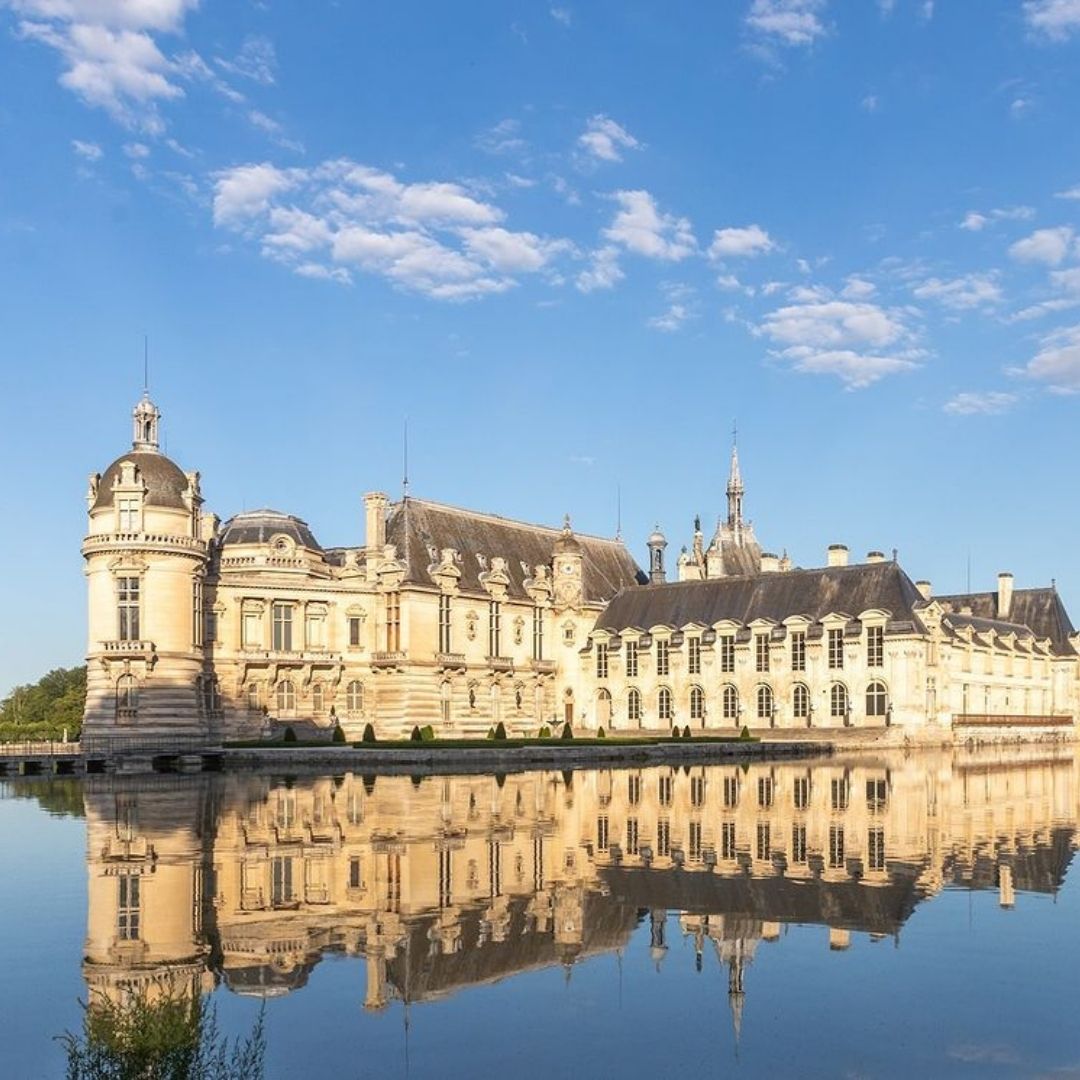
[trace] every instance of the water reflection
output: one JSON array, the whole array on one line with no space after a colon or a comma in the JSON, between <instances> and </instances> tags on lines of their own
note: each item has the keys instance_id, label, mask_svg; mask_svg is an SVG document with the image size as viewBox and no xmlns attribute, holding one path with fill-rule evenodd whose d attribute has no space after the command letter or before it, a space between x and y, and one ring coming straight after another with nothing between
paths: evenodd
<instances>
[{"instance_id":1,"label":"water reflection","mask_svg":"<svg viewBox=\"0 0 1080 1080\"><path fill-rule=\"evenodd\" d=\"M748 969L761 942L777 940L785 923L820 925L823 948L846 949L852 932L896 937L919 903L948 886L997 890L1000 905L1012 906L1025 891L1055 892L1061 885L1076 844L1079 770L1071 750L1012 749L978 756L856 757L823 763L428 778L350 775L292 779L245 776L89 778L84 789L88 842L89 906L84 972L90 993L120 1002L129 991L199 994L222 982L234 993L275 997L302 987L324 954L339 953L365 958L364 1005L378 1011L393 1000L426 1001L509 976L627 947L634 929L646 920L651 959L663 966L675 926L692 941L696 965L711 951L727 969L729 1002L736 1033L752 976Z\"/></svg>"}]
</instances>

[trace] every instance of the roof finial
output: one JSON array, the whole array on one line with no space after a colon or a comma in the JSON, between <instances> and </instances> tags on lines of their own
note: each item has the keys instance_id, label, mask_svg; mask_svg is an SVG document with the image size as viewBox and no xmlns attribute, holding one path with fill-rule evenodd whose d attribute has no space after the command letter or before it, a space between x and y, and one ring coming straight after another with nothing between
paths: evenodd
<instances>
[{"instance_id":1,"label":"roof finial","mask_svg":"<svg viewBox=\"0 0 1080 1080\"><path fill-rule=\"evenodd\" d=\"M408 498L409 479L408 476L408 420L406 415L403 424L403 501Z\"/></svg>"}]
</instances>

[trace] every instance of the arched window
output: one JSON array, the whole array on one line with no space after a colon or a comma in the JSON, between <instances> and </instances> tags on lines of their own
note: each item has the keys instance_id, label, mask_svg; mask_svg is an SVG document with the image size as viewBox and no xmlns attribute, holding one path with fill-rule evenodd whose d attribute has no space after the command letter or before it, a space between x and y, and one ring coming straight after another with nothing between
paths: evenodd
<instances>
[{"instance_id":1,"label":"arched window","mask_svg":"<svg viewBox=\"0 0 1080 1080\"><path fill-rule=\"evenodd\" d=\"M673 718L672 695L670 689L665 687L660 689L658 697L658 716L661 721L669 721Z\"/></svg>"},{"instance_id":2,"label":"arched window","mask_svg":"<svg viewBox=\"0 0 1080 1080\"><path fill-rule=\"evenodd\" d=\"M138 704L138 685L134 676L129 674L119 676L116 686L116 712L118 720L131 720L137 718Z\"/></svg>"},{"instance_id":3,"label":"arched window","mask_svg":"<svg viewBox=\"0 0 1080 1080\"><path fill-rule=\"evenodd\" d=\"M279 716L291 716L295 710L295 688L293 684L290 680L286 679L277 684L277 708Z\"/></svg>"},{"instance_id":4,"label":"arched window","mask_svg":"<svg viewBox=\"0 0 1080 1080\"><path fill-rule=\"evenodd\" d=\"M629 692L627 702L627 716L630 723L640 725L642 718L642 700L640 691L633 687Z\"/></svg>"},{"instance_id":5,"label":"arched window","mask_svg":"<svg viewBox=\"0 0 1080 1080\"><path fill-rule=\"evenodd\" d=\"M364 704L363 687L362 683L357 680L353 680L348 684L346 694L346 706L347 714L351 717L359 716L363 711Z\"/></svg>"},{"instance_id":6,"label":"arched window","mask_svg":"<svg viewBox=\"0 0 1080 1080\"><path fill-rule=\"evenodd\" d=\"M810 719L810 695L807 686L801 683L796 683L793 689L793 697L792 702L793 716L798 719Z\"/></svg>"},{"instance_id":7,"label":"arched window","mask_svg":"<svg viewBox=\"0 0 1080 1080\"><path fill-rule=\"evenodd\" d=\"M260 698L259 685L256 683L249 683L246 691L247 707L249 711L258 711L260 707Z\"/></svg>"},{"instance_id":8,"label":"arched window","mask_svg":"<svg viewBox=\"0 0 1080 1080\"><path fill-rule=\"evenodd\" d=\"M612 718L612 700L610 692L606 688L602 688L597 692L596 705L596 722L599 727L610 727Z\"/></svg>"},{"instance_id":9,"label":"arched window","mask_svg":"<svg viewBox=\"0 0 1080 1080\"><path fill-rule=\"evenodd\" d=\"M848 712L848 695L846 687L840 683L835 683L831 685L830 694L830 715L834 718L843 718L846 723Z\"/></svg>"},{"instance_id":10,"label":"arched window","mask_svg":"<svg viewBox=\"0 0 1080 1080\"><path fill-rule=\"evenodd\" d=\"M312 688L312 701L313 713L320 714L324 711L325 705L325 692L322 683L315 683Z\"/></svg>"},{"instance_id":11,"label":"arched window","mask_svg":"<svg viewBox=\"0 0 1080 1080\"><path fill-rule=\"evenodd\" d=\"M739 703L738 692L735 686L727 683L722 690L722 715L724 719L737 721L739 713Z\"/></svg>"},{"instance_id":12,"label":"arched window","mask_svg":"<svg viewBox=\"0 0 1080 1080\"><path fill-rule=\"evenodd\" d=\"M756 714L758 719L772 722L774 701L772 689L767 685L761 685L757 688L756 697Z\"/></svg>"},{"instance_id":13,"label":"arched window","mask_svg":"<svg viewBox=\"0 0 1080 1080\"><path fill-rule=\"evenodd\" d=\"M705 713L705 695L703 689L699 686L692 686L690 693L690 719L704 721Z\"/></svg>"},{"instance_id":14,"label":"arched window","mask_svg":"<svg viewBox=\"0 0 1080 1080\"><path fill-rule=\"evenodd\" d=\"M871 717L878 717L882 718L886 716L888 704L886 687L881 681L875 681L869 684L866 694L866 716Z\"/></svg>"}]
</instances>

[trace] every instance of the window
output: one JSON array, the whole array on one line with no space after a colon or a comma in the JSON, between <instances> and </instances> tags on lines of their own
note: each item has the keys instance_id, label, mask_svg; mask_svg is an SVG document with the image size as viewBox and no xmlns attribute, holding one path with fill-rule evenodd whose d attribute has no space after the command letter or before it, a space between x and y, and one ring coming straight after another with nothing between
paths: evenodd
<instances>
[{"instance_id":1,"label":"window","mask_svg":"<svg viewBox=\"0 0 1080 1080\"><path fill-rule=\"evenodd\" d=\"M801 810L808 809L810 801L810 780L808 776L803 776L794 778L793 793L793 800L795 808Z\"/></svg>"},{"instance_id":2,"label":"window","mask_svg":"<svg viewBox=\"0 0 1080 1080\"><path fill-rule=\"evenodd\" d=\"M625 660L626 676L630 678L636 678L638 674L639 644L636 640L630 640L625 643Z\"/></svg>"},{"instance_id":3,"label":"window","mask_svg":"<svg viewBox=\"0 0 1080 1080\"><path fill-rule=\"evenodd\" d=\"M798 864L805 864L807 860L807 828L805 824L800 823L792 825L792 841L791 846L792 862Z\"/></svg>"},{"instance_id":4,"label":"window","mask_svg":"<svg viewBox=\"0 0 1080 1080\"><path fill-rule=\"evenodd\" d=\"M605 815L600 815L597 819L597 850L600 852L607 852L609 848L609 818Z\"/></svg>"},{"instance_id":5,"label":"window","mask_svg":"<svg viewBox=\"0 0 1080 1080\"><path fill-rule=\"evenodd\" d=\"M703 689L698 686L693 686L690 692L690 719L703 721L705 716L705 695Z\"/></svg>"},{"instance_id":6,"label":"window","mask_svg":"<svg viewBox=\"0 0 1080 1080\"><path fill-rule=\"evenodd\" d=\"M118 532L127 534L139 532L139 500L130 498L118 499Z\"/></svg>"},{"instance_id":7,"label":"window","mask_svg":"<svg viewBox=\"0 0 1080 1080\"><path fill-rule=\"evenodd\" d=\"M805 631L793 631L791 634L791 666L793 671L806 671L806 635Z\"/></svg>"},{"instance_id":8,"label":"window","mask_svg":"<svg viewBox=\"0 0 1080 1080\"><path fill-rule=\"evenodd\" d=\"M307 611L305 618L305 644L308 649L325 649L327 644L326 627L326 611L321 609Z\"/></svg>"},{"instance_id":9,"label":"window","mask_svg":"<svg viewBox=\"0 0 1080 1080\"><path fill-rule=\"evenodd\" d=\"M833 683L830 689L830 715L834 718L842 718L846 722L848 715L848 696L846 687L840 683Z\"/></svg>"},{"instance_id":10,"label":"window","mask_svg":"<svg viewBox=\"0 0 1080 1080\"><path fill-rule=\"evenodd\" d=\"M886 808L888 795L886 779L866 780L866 798L868 810L872 812L880 812Z\"/></svg>"},{"instance_id":11,"label":"window","mask_svg":"<svg viewBox=\"0 0 1080 1080\"><path fill-rule=\"evenodd\" d=\"M688 673L691 675L699 675L701 672L701 639L698 637L692 637L688 639Z\"/></svg>"},{"instance_id":12,"label":"window","mask_svg":"<svg viewBox=\"0 0 1080 1080\"><path fill-rule=\"evenodd\" d=\"M757 719L768 720L771 724L773 716L773 706L774 704L773 693L770 687L766 685L762 685L757 688L756 698L757 700Z\"/></svg>"},{"instance_id":13,"label":"window","mask_svg":"<svg viewBox=\"0 0 1080 1080\"><path fill-rule=\"evenodd\" d=\"M136 576L125 576L116 578L118 615L118 639L122 641L136 641L140 639L140 578Z\"/></svg>"},{"instance_id":14,"label":"window","mask_svg":"<svg viewBox=\"0 0 1080 1080\"><path fill-rule=\"evenodd\" d=\"M447 654L451 652L451 596L441 593L438 600L438 636L439 642L438 649L440 653Z\"/></svg>"},{"instance_id":15,"label":"window","mask_svg":"<svg viewBox=\"0 0 1080 1080\"><path fill-rule=\"evenodd\" d=\"M346 691L346 709L348 716L355 717L362 714L364 706L364 699L363 686L361 682L357 680L353 680L348 685Z\"/></svg>"},{"instance_id":16,"label":"window","mask_svg":"<svg viewBox=\"0 0 1080 1080\"><path fill-rule=\"evenodd\" d=\"M843 628L828 629L828 669L838 670L843 668Z\"/></svg>"},{"instance_id":17,"label":"window","mask_svg":"<svg viewBox=\"0 0 1080 1080\"><path fill-rule=\"evenodd\" d=\"M867 664L872 667L880 667L884 665L884 626L869 626L867 630Z\"/></svg>"},{"instance_id":18,"label":"window","mask_svg":"<svg viewBox=\"0 0 1080 1080\"><path fill-rule=\"evenodd\" d=\"M117 876L118 894L117 923L117 937L123 941L139 941L141 932L141 877L136 873L124 873Z\"/></svg>"},{"instance_id":19,"label":"window","mask_svg":"<svg viewBox=\"0 0 1080 1080\"><path fill-rule=\"evenodd\" d=\"M401 624L400 605L400 594L396 592L386 593L386 651L392 653L400 651L400 628Z\"/></svg>"},{"instance_id":20,"label":"window","mask_svg":"<svg viewBox=\"0 0 1080 1080\"><path fill-rule=\"evenodd\" d=\"M672 695L670 689L664 687L659 691L658 700L658 716L661 721L670 721L673 717Z\"/></svg>"},{"instance_id":21,"label":"window","mask_svg":"<svg viewBox=\"0 0 1080 1080\"><path fill-rule=\"evenodd\" d=\"M670 854L670 823L668 819L660 819L657 825L657 853L659 857L668 857Z\"/></svg>"},{"instance_id":22,"label":"window","mask_svg":"<svg viewBox=\"0 0 1080 1080\"><path fill-rule=\"evenodd\" d=\"M312 703L313 713L320 714L325 710L325 692L322 683L315 683L312 688Z\"/></svg>"},{"instance_id":23,"label":"window","mask_svg":"<svg viewBox=\"0 0 1080 1080\"><path fill-rule=\"evenodd\" d=\"M348 619L348 642L350 648L359 648L362 644L362 619L358 616L350 616Z\"/></svg>"},{"instance_id":24,"label":"window","mask_svg":"<svg viewBox=\"0 0 1080 1080\"><path fill-rule=\"evenodd\" d=\"M871 717L885 717L887 712L887 692L885 686L882 682L876 681L869 684L866 694L866 716Z\"/></svg>"},{"instance_id":25,"label":"window","mask_svg":"<svg viewBox=\"0 0 1080 1080\"><path fill-rule=\"evenodd\" d=\"M659 676L667 676L670 672L670 643L667 639L657 640L656 647L656 674Z\"/></svg>"},{"instance_id":26,"label":"window","mask_svg":"<svg viewBox=\"0 0 1080 1080\"><path fill-rule=\"evenodd\" d=\"M490 601L489 606L489 656L496 657L501 656L501 604L497 601Z\"/></svg>"},{"instance_id":27,"label":"window","mask_svg":"<svg viewBox=\"0 0 1080 1080\"><path fill-rule=\"evenodd\" d=\"M830 868L836 869L844 867L845 853L845 844L844 829L842 825L831 825L829 829L829 851L828 864Z\"/></svg>"},{"instance_id":28,"label":"window","mask_svg":"<svg viewBox=\"0 0 1080 1080\"><path fill-rule=\"evenodd\" d=\"M132 720L137 717L138 707L138 685L135 677L130 674L119 676L116 686L116 715L118 720Z\"/></svg>"},{"instance_id":29,"label":"window","mask_svg":"<svg viewBox=\"0 0 1080 1080\"><path fill-rule=\"evenodd\" d=\"M280 857L272 859L272 885L271 898L273 906L282 906L292 903L294 898L293 885L293 859L289 857Z\"/></svg>"},{"instance_id":30,"label":"window","mask_svg":"<svg viewBox=\"0 0 1080 1080\"><path fill-rule=\"evenodd\" d=\"M668 807L671 805L673 797L673 779L671 775L667 775L658 777L658 801L661 806Z\"/></svg>"},{"instance_id":31,"label":"window","mask_svg":"<svg viewBox=\"0 0 1080 1080\"><path fill-rule=\"evenodd\" d=\"M627 706L627 716L630 723L640 724L642 717L642 701L640 691L633 687L628 693Z\"/></svg>"},{"instance_id":32,"label":"window","mask_svg":"<svg viewBox=\"0 0 1080 1080\"><path fill-rule=\"evenodd\" d=\"M727 683L722 689L722 715L724 719L733 720L738 720L739 710L738 692L735 686Z\"/></svg>"},{"instance_id":33,"label":"window","mask_svg":"<svg viewBox=\"0 0 1080 1080\"><path fill-rule=\"evenodd\" d=\"M830 800L832 811L843 811L847 810L849 804L850 788L848 777L832 779L830 785Z\"/></svg>"},{"instance_id":34,"label":"window","mask_svg":"<svg viewBox=\"0 0 1080 1080\"><path fill-rule=\"evenodd\" d=\"M360 857L352 857L349 861L349 889L363 889L362 862Z\"/></svg>"},{"instance_id":35,"label":"window","mask_svg":"<svg viewBox=\"0 0 1080 1080\"><path fill-rule=\"evenodd\" d=\"M727 860L735 859L736 854L736 827L734 822L726 821L721 823L721 843L720 858Z\"/></svg>"},{"instance_id":36,"label":"window","mask_svg":"<svg viewBox=\"0 0 1080 1080\"><path fill-rule=\"evenodd\" d=\"M608 675L609 645L605 642L597 642L596 647L596 655L595 659L596 667L596 677L599 679L606 679Z\"/></svg>"},{"instance_id":37,"label":"window","mask_svg":"<svg viewBox=\"0 0 1080 1080\"><path fill-rule=\"evenodd\" d=\"M700 821L691 821L688 826L688 856L691 862L700 862L702 854L702 825Z\"/></svg>"},{"instance_id":38,"label":"window","mask_svg":"<svg viewBox=\"0 0 1080 1080\"><path fill-rule=\"evenodd\" d=\"M260 611L248 608L242 612L242 646L246 649L261 649L263 645L263 617Z\"/></svg>"},{"instance_id":39,"label":"window","mask_svg":"<svg viewBox=\"0 0 1080 1080\"><path fill-rule=\"evenodd\" d=\"M868 868L873 871L884 871L886 863L884 830L878 827L868 830L867 856Z\"/></svg>"},{"instance_id":40,"label":"window","mask_svg":"<svg viewBox=\"0 0 1080 1080\"><path fill-rule=\"evenodd\" d=\"M640 775L630 775L628 778L628 801L630 806L635 806L640 803L641 795L641 779Z\"/></svg>"},{"instance_id":41,"label":"window","mask_svg":"<svg viewBox=\"0 0 1080 1080\"><path fill-rule=\"evenodd\" d=\"M203 600L203 584L201 578L196 578L192 583L192 642L195 647L203 645L204 623Z\"/></svg>"},{"instance_id":42,"label":"window","mask_svg":"<svg viewBox=\"0 0 1080 1080\"><path fill-rule=\"evenodd\" d=\"M757 824L756 831L756 856L758 860L763 861L770 859L771 855L771 829L769 823L762 822Z\"/></svg>"},{"instance_id":43,"label":"window","mask_svg":"<svg viewBox=\"0 0 1080 1080\"><path fill-rule=\"evenodd\" d=\"M212 675L202 677L201 689L203 710L207 716L219 716L221 708L220 687L217 677Z\"/></svg>"},{"instance_id":44,"label":"window","mask_svg":"<svg viewBox=\"0 0 1080 1080\"><path fill-rule=\"evenodd\" d=\"M800 719L809 719L810 715L810 696L808 688L803 684L796 684L793 689L793 694L792 705L794 717Z\"/></svg>"},{"instance_id":45,"label":"window","mask_svg":"<svg viewBox=\"0 0 1080 1080\"><path fill-rule=\"evenodd\" d=\"M691 805L696 808L700 808L704 806L705 799L706 785L705 777L699 775L691 778L690 795Z\"/></svg>"},{"instance_id":46,"label":"window","mask_svg":"<svg viewBox=\"0 0 1080 1080\"><path fill-rule=\"evenodd\" d=\"M292 627L293 605L289 603L275 602L272 606L272 650L277 651L289 651L293 650Z\"/></svg>"},{"instance_id":47,"label":"window","mask_svg":"<svg viewBox=\"0 0 1080 1080\"><path fill-rule=\"evenodd\" d=\"M544 643L544 613L542 608L538 606L533 609L532 618L532 641L533 659L538 660L543 659Z\"/></svg>"},{"instance_id":48,"label":"window","mask_svg":"<svg viewBox=\"0 0 1080 1080\"><path fill-rule=\"evenodd\" d=\"M759 808L766 809L771 807L773 803L775 787L772 776L764 776L759 778L758 783L758 804Z\"/></svg>"},{"instance_id":49,"label":"window","mask_svg":"<svg viewBox=\"0 0 1080 1080\"><path fill-rule=\"evenodd\" d=\"M723 635L719 638L720 652L720 669L721 673L733 673L735 670L735 639L734 635Z\"/></svg>"},{"instance_id":50,"label":"window","mask_svg":"<svg viewBox=\"0 0 1080 1080\"><path fill-rule=\"evenodd\" d=\"M769 672L769 634L760 633L755 635L755 670L759 672Z\"/></svg>"},{"instance_id":51,"label":"window","mask_svg":"<svg viewBox=\"0 0 1080 1080\"><path fill-rule=\"evenodd\" d=\"M740 784L738 776L725 776L723 782L723 804L725 808L730 809L737 808L739 802L740 788Z\"/></svg>"},{"instance_id":52,"label":"window","mask_svg":"<svg viewBox=\"0 0 1080 1080\"><path fill-rule=\"evenodd\" d=\"M292 716L295 710L295 689L293 683L289 680L284 680L277 685L277 708L279 716Z\"/></svg>"},{"instance_id":53,"label":"window","mask_svg":"<svg viewBox=\"0 0 1080 1080\"><path fill-rule=\"evenodd\" d=\"M249 711L258 711L260 707L260 696L259 685L255 683L248 684L246 693L247 699L247 707Z\"/></svg>"},{"instance_id":54,"label":"window","mask_svg":"<svg viewBox=\"0 0 1080 1080\"><path fill-rule=\"evenodd\" d=\"M626 822L626 850L629 855L637 855L639 848L639 833L638 820L635 818L628 818Z\"/></svg>"}]
</instances>

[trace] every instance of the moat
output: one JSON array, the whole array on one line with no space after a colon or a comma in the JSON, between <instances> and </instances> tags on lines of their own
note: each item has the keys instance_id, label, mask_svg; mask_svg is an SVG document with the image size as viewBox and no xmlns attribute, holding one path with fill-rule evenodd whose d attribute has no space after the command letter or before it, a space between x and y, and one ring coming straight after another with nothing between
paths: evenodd
<instances>
[{"instance_id":1,"label":"moat","mask_svg":"<svg viewBox=\"0 0 1080 1080\"><path fill-rule=\"evenodd\" d=\"M265 1008L268 1076L486 1076L509 1070L524 1076L1018 1076L1070 1074L1080 1060L1073 1010L1080 997L1080 887L1072 870L1080 811L1080 756L1072 745L1029 745L950 752L840 751L825 760L670 765L447 776L255 773L0 780L0 821L9 865L0 883L5 1076L63 1076L64 1048L54 1037L81 1026L81 1000L124 1002L129 994L210 995L225 1033L245 1034Z\"/></svg>"}]
</instances>

